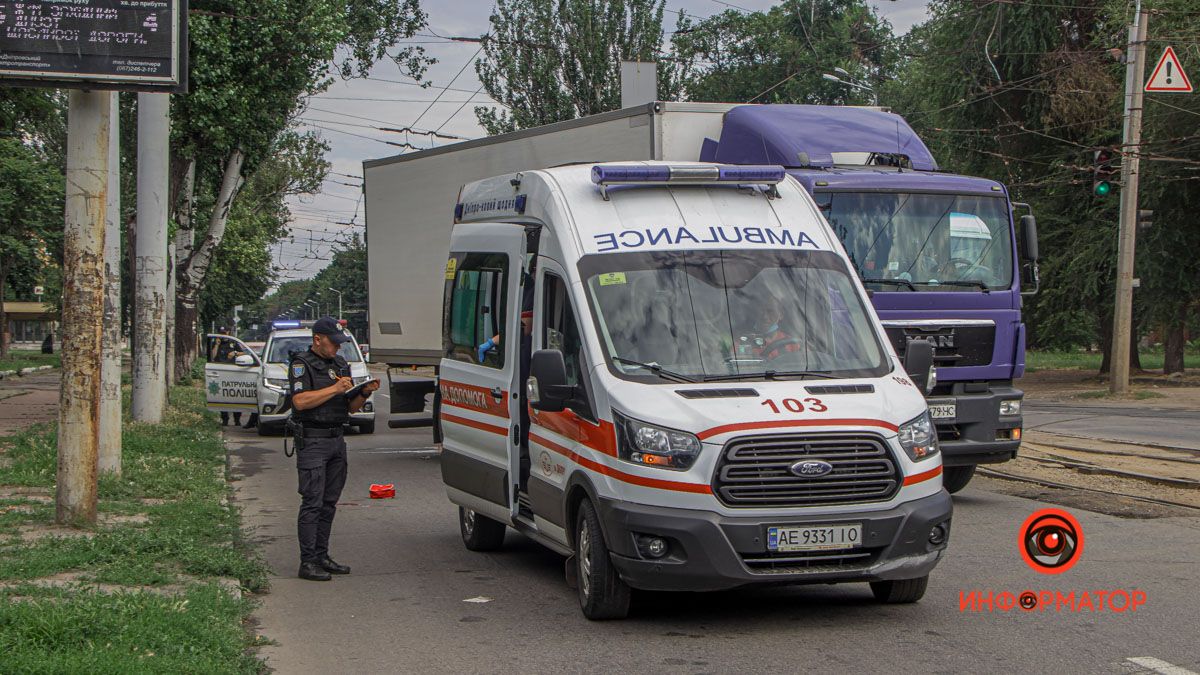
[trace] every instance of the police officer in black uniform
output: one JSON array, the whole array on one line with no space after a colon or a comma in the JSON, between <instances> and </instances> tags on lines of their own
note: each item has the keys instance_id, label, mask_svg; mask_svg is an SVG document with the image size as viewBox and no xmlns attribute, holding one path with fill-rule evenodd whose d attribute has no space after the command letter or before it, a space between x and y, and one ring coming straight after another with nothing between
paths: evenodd
<instances>
[{"instance_id":1,"label":"police officer in black uniform","mask_svg":"<svg viewBox=\"0 0 1200 675\"><path fill-rule=\"evenodd\" d=\"M289 381L292 412L291 422L302 426L296 454L301 502L298 519L298 536L301 555L299 578L321 581L331 580L331 574L349 574L350 567L336 563L329 555L328 544L337 503L346 480L347 470L346 446L343 436L343 428L351 413L358 411L371 393L379 388L379 381L368 382L352 399L345 396L353 387L349 365L338 353L341 344L351 339L332 317L323 317L314 322L312 344L308 350L292 355L289 369Z\"/></svg>"}]
</instances>

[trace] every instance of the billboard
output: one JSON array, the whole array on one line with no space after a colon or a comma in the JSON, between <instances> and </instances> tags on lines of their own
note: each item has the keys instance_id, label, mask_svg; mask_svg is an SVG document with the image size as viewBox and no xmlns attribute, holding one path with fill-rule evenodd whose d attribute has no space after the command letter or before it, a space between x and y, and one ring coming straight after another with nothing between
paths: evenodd
<instances>
[{"instance_id":1,"label":"billboard","mask_svg":"<svg viewBox=\"0 0 1200 675\"><path fill-rule=\"evenodd\" d=\"M187 39L186 26L187 0L0 0L0 84L50 87L185 92L187 85Z\"/></svg>"}]
</instances>

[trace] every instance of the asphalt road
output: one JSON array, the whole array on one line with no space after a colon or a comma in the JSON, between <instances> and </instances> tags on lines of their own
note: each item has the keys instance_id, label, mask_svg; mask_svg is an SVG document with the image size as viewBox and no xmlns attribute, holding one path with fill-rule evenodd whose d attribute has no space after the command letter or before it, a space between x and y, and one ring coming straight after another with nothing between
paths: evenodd
<instances>
[{"instance_id":1,"label":"asphalt road","mask_svg":"<svg viewBox=\"0 0 1200 675\"><path fill-rule=\"evenodd\" d=\"M334 527L331 552L354 573L323 584L295 579L298 556L295 540L296 478L293 461L282 456L280 438L261 438L241 429L228 430L237 502L275 575L257 613L259 634L275 642L261 653L281 673L359 672L485 673L657 671L670 673L816 671L960 672L964 671L1094 673L1168 672L1169 665L1200 672L1200 647L1195 635L1200 608L1200 517L1133 520L1073 509L1087 541L1079 563L1066 573L1052 576L1037 573L1020 561L1016 532L1027 515L1046 504L986 491L986 482L971 485L957 498L951 545L920 604L878 606L865 585L766 588L710 594L645 594L636 596L631 619L593 624L580 615L575 593L563 583L563 559L510 531L501 553L470 553L460 543L455 508L446 500L428 430L391 431L381 422L375 436L349 436L350 476ZM960 611L960 592L1089 591L1144 590L1147 602L1135 611ZM370 483L396 483L396 499L369 500Z\"/></svg>"},{"instance_id":2,"label":"asphalt road","mask_svg":"<svg viewBox=\"0 0 1200 675\"><path fill-rule=\"evenodd\" d=\"M1073 403L1041 402L1027 400L1024 404L1023 416L1026 429L1033 429L1068 436L1190 449L1200 452L1200 411L1171 408L1153 408L1140 403L1135 407L1128 407L1117 404L1101 405L1080 405Z\"/></svg>"}]
</instances>

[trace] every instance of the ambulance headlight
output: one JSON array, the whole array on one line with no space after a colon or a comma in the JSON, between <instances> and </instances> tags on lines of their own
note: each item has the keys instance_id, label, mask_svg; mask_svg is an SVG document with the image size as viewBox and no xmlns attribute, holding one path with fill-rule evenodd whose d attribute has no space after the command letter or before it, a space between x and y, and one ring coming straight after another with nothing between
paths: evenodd
<instances>
[{"instance_id":1,"label":"ambulance headlight","mask_svg":"<svg viewBox=\"0 0 1200 675\"><path fill-rule=\"evenodd\" d=\"M928 413L924 412L916 418L900 426L898 430L899 442L911 459L915 461L921 461L935 456L938 452L934 427Z\"/></svg>"},{"instance_id":2,"label":"ambulance headlight","mask_svg":"<svg viewBox=\"0 0 1200 675\"><path fill-rule=\"evenodd\" d=\"M618 455L621 459L640 465L682 470L690 467L698 456L701 448L700 440L694 434L658 426L632 419L614 411L614 417L617 434Z\"/></svg>"}]
</instances>

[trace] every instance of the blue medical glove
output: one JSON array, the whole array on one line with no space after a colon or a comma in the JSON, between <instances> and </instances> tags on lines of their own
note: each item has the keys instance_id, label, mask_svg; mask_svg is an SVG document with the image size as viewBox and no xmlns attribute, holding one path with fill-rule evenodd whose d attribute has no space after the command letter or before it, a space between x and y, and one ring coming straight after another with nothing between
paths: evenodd
<instances>
[{"instance_id":1,"label":"blue medical glove","mask_svg":"<svg viewBox=\"0 0 1200 675\"><path fill-rule=\"evenodd\" d=\"M486 353L497 347L493 339L488 339L486 342L478 346L478 362L483 363Z\"/></svg>"}]
</instances>

